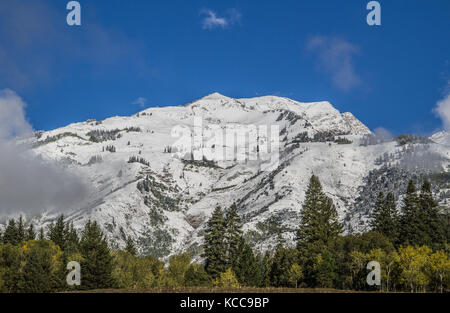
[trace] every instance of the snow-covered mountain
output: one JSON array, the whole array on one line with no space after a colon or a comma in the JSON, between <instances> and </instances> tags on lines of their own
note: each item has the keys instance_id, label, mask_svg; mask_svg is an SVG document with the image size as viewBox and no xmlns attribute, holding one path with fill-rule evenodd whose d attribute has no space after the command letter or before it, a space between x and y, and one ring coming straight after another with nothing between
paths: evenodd
<instances>
[{"instance_id":1,"label":"snow-covered mountain","mask_svg":"<svg viewBox=\"0 0 450 313\"><path fill-rule=\"evenodd\" d=\"M450 146L450 133L445 131L441 131L439 132L434 134L429 138L436 143L443 145Z\"/></svg>"},{"instance_id":2,"label":"snow-covered mountain","mask_svg":"<svg viewBox=\"0 0 450 313\"><path fill-rule=\"evenodd\" d=\"M235 201L242 217L247 238L257 249L263 250L275 245L277 232L281 230L288 241L293 239L299 220L299 213L309 178L313 173L319 177L327 194L332 198L348 231L359 231L367 227L367 220L374 198L379 191L395 190L399 200L409 178L422 179L429 176L440 184L441 190L436 194L442 205L448 205L450 150L447 133L436 134L428 139L416 137L406 138L404 142L383 140L377 137L351 113L341 113L328 102L301 103L290 99L272 96L241 99L234 99L215 93L183 106L150 108L129 117L114 117L101 121L91 120L46 132L37 132L35 138L29 140L35 153L46 160L59 163L83 178L90 187L89 195L84 202L64 210L67 220L71 220L80 229L89 218L98 221L113 246L124 247L126 236L131 236L137 244L141 253L164 257L176 252L187 251L198 257L200 251L201 235L208 217L216 206L228 207ZM235 148L225 139L222 144L210 135L218 130L235 130L238 155L234 154ZM47 225L59 212L46 212L33 218L38 227ZM278 150L272 140L272 131L264 132L265 128L271 130L278 125L279 133ZM181 151L186 142L192 143L194 152ZM215 159L220 147L225 149L225 156L222 160ZM194 135L200 119L202 140ZM189 160L192 154L198 160Z\"/></svg>"}]
</instances>

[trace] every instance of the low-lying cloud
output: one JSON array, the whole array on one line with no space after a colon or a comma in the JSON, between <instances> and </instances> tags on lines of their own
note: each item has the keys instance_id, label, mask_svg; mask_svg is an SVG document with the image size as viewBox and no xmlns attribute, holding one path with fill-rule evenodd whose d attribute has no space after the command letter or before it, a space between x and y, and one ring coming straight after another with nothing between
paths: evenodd
<instances>
[{"instance_id":1,"label":"low-lying cloud","mask_svg":"<svg viewBox=\"0 0 450 313\"><path fill-rule=\"evenodd\" d=\"M14 91L6 89L0 91L0 214L10 214L19 213L35 215L48 210L63 211L82 202L87 193L87 186L83 183L82 179L53 163L45 161L38 157L27 147L16 145L17 138L31 136L33 131L25 116L25 103Z\"/></svg>"},{"instance_id":2,"label":"low-lying cloud","mask_svg":"<svg viewBox=\"0 0 450 313\"><path fill-rule=\"evenodd\" d=\"M348 91L361 84L361 80L354 67L354 56L359 53L359 48L355 45L337 37L316 36L307 41L307 50L314 53L317 58L318 68L326 74L329 75L333 85L339 89L344 91Z\"/></svg>"},{"instance_id":3,"label":"low-lying cloud","mask_svg":"<svg viewBox=\"0 0 450 313\"><path fill-rule=\"evenodd\" d=\"M377 127L379 128L374 129L374 134L384 142L390 141L394 138L391 132L385 128L381 127Z\"/></svg>"}]
</instances>

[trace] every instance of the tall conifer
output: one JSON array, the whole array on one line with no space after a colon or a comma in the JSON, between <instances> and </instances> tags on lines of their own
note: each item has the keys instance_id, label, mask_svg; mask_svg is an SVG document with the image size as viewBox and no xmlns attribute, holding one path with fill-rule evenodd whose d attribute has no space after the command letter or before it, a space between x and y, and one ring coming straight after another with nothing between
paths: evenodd
<instances>
[{"instance_id":1,"label":"tall conifer","mask_svg":"<svg viewBox=\"0 0 450 313\"><path fill-rule=\"evenodd\" d=\"M66 232L66 226L64 220L64 215L60 215L57 220L55 224L52 223L49 228L48 236L50 240L60 247L63 250L65 250L66 240L65 236Z\"/></svg>"},{"instance_id":2,"label":"tall conifer","mask_svg":"<svg viewBox=\"0 0 450 313\"><path fill-rule=\"evenodd\" d=\"M238 213L236 204L233 204L227 212L225 219L225 236L227 248L227 265L233 267L237 261L239 257L240 249L240 245L243 239L242 236L242 221Z\"/></svg>"},{"instance_id":3,"label":"tall conifer","mask_svg":"<svg viewBox=\"0 0 450 313\"><path fill-rule=\"evenodd\" d=\"M372 230L376 231L384 235L388 238L393 242L395 242L397 237L397 224L398 220L396 207L394 195L389 192L385 198L381 191L377 198L376 204L372 215L372 219L371 224Z\"/></svg>"},{"instance_id":4,"label":"tall conifer","mask_svg":"<svg viewBox=\"0 0 450 313\"><path fill-rule=\"evenodd\" d=\"M34 229L34 226L31 222L29 226L27 229L26 234L26 239L24 240L35 240L36 236L36 233Z\"/></svg>"},{"instance_id":5,"label":"tall conifer","mask_svg":"<svg viewBox=\"0 0 450 313\"><path fill-rule=\"evenodd\" d=\"M114 286L114 281L112 276L113 264L113 260L104 235L97 223L95 222L88 221L85 226L80 243L80 250L83 260L81 263L81 275L82 279L81 283L81 287L85 289L89 289L110 288Z\"/></svg>"},{"instance_id":6,"label":"tall conifer","mask_svg":"<svg viewBox=\"0 0 450 313\"><path fill-rule=\"evenodd\" d=\"M419 200L417 195L417 191L413 181L411 179L408 183L406 194L403 200L402 213L400 217L400 221L399 228L400 232L398 240L398 244L403 245L409 244L412 245L416 245L422 241L421 222L422 224L421 218L419 214Z\"/></svg>"},{"instance_id":7,"label":"tall conifer","mask_svg":"<svg viewBox=\"0 0 450 313\"><path fill-rule=\"evenodd\" d=\"M26 232L24 222L22 215L21 214L18 220L17 227L17 238L19 243L25 240L26 238Z\"/></svg>"},{"instance_id":8,"label":"tall conifer","mask_svg":"<svg viewBox=\"0 0 450 313\"><path fill-rule=\"evenodd\" d=\"M426 245L438 249L445 248L445 244L447 241L446 231L446 227L443 219L439 212L438 204L433 197L431 189L431 185L429 181L425 180L422 186L418 200L420 213L419 213L421 220L421 233L425 235L422 238L423 241L419 244Z\"/></svg>"},{"instance_id":9,"label":"tall conifer","mask_svg":"<svg viewBox=\"0 0 450 313\"><path fill-rule=\"evenodd\" d=\"M227 268L227 257L226 253L227 249L227 244L225 238L226 231L224 218L222 209L218 206L213 212L211 217L208 221L204 237L204 251L203 255L205 258L205 269L214 279L220 276Z\"/></svg>"},{"instance_id":10,"label":"tall conifer","mask_svg":"<svg viewBox=\"0 0 450 313\"><path fill-rule=\"evenodd\" d=\"M297 241L297 246L300 250L308 247L308 245L313 244L320 246L326 246L342 232L342 227L338 220L338 213L331 199L326 196L322 189L321 184L317 176L313 175L310 180L302 210L300 214L301 216L301 220L300 227L297 233L298 243Z\"/></svg>"},{"instance_id":11,"label":"tall conifer","mask_svg":"<svg viewBox=\"0 0 450 313\"><path fill-rule=\"evenodd\" d=\"M127 238L125 250L126 251L131 254L131 255L136 256L137 252L134 242L130 236L127 237Z\"/></svg>"},{"instance_id":12,"label":"tall conifer","mask_svg":"<svg viewBox=\"0 0 450 313\"><path fill-rule=\"evenodd\" d=\"M19 240L18 228L17 227L16 222L14 219L10 219L3 235L3 243L9 243L13 245L17 245L20 241Z\"/></svg>"}]
</instances>

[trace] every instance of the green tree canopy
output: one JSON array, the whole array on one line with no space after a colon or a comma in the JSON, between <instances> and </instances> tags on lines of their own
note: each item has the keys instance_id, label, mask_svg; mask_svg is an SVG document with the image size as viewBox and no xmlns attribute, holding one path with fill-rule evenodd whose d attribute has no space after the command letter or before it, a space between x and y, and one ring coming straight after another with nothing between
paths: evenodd
<instances>
[{"instance_id":1,"label":"green tree canopy","mask_svg":"<svg viewBox=\"0 0 450 313\"><path fill-rule=\"evenodd\" d=\"M227 243L225 235L226 235L226 224L224 218L222 209L220 207L216 207L207 223L204 238L204 251L203 255L205 258L205 269L214 279L220 276L227 268Z\"/></svg>"},{"instance_id":2,"label":"green tree canopy","mask_svg":"<svg viewBox=\"0 0 450 313\"><path fill-rule=\"evenodd\" d=\"M97 223L89 220L86 224L81 236L80 247L80 251L83 258L81 265L81 278L82 276L81 284L82 288L86 289L109 288L114 286L114 281L112 275L113 261L106 239Z\"/></svg>"}]
</instances>

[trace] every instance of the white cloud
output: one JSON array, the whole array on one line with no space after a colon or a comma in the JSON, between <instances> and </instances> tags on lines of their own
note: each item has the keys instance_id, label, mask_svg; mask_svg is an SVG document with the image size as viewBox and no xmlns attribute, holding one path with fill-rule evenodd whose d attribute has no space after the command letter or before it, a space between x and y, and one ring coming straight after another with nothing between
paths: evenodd
<instances>
[{"instance_id":1,"label":"white cloud","mask_svg":"<svg viewBox=\"0 0 450 313\"><path fill-rule=\"evenodd\" d=\"M200 13L205 16L202 21L202 25L203 29L207 29L210 30L216 28L221 28L223 29L234 24L239 23L242 15L238 10L234 8L227 10L227 17L219 17L213 10L209 9L203 9Z\"/></svg>"},{"instance_id":2,"label":"white cloud","mask_svg":"<svg viewBox=\"0 0 450 313\"><path fill-rule=\"evenodd\" d=\"M26 135L32 132L32 128L30 124L26 121L24 108L25 109L26 105L18 95L13 91L8 89L0 90L0 140L8 140L15 137Z\"/></svg>"},{"instance_id":3,"label":"white cloud","mask_svg":"<svg viewBox=\"0 0 450 313\"><path fill-rule=\"evenodd\" d=\"M450 131L450 92L448 92L446 96L441 100L436 103L436 107L432 110L441 118L445 130Z\"/></svg>"},{"instance_id":4,"label":"white cloud","mask_svg":"<svg viewBox=\"0 0 450 313\"><path fill-rule=\"evenodd\" d=\"M33 129L26 119L24 110L26 106L25 102L12 90L6 89L0 91L0 214L16 213L35 214L48 210L57 210L61 211L82 202L86 195L87 188L80 178L56 165L45 162L25 147L18 146L15 141L16 137L32 135Z\"/></svg>"},{"instance_id":5,"label":"white cloud","mask_svg":"<svg viewBox=\"0 0 450 313\"><path fill-rule=\"evenodd\" d=\"M307 50L316 53L318 64L320 70L329 75L334 86L344 91L348 91L361 84L361 79L355 70L353 57L360 52L357 46L337 37L315 36L308 41L307 46Z\"/></svg>"},{"instance_id":6,"label":"white cloud","mask_svg":"<svg viewBox=\"0 0 450 313\"><path fill-rule=\"evenodd\" d=\"M381 127L379 127L374 129L374 132L376 136L384 141L389 141L393 139L393 136L391 132L385 128Z\"/></svg>"},{"instance_id":7,"label":"white cloud","mask_svg":"<svg viewBox=\"0 0 450 313\"><path fill-rule=\"evenodd\" d=\"M139 105L140 107L144 107L147 102L147 99L143 97L141 97L137 98L134 102L133 100L132 104Z\"/></svg>"}]
</instances>

